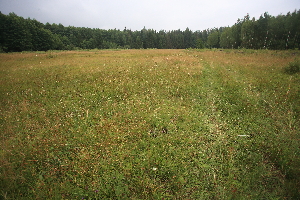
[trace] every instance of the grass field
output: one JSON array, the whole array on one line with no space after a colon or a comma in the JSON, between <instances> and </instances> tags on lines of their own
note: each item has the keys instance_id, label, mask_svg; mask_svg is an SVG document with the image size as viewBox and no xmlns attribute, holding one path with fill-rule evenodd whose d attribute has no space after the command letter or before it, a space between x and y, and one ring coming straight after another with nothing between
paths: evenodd
<instances>
[{"instance_id":1,"label":"grass field","mask_svg":"<svg viewBox=\"0 0 300 200\"><path fill-rule=\"evenodd\" d=\"M155 50L110 50L43 52L31 52L0 54L0 129L1 133L0 170L0 199L300 199L300 73L285 73L289 63L300 59L300 51L208 50Z\"/></svg>"}]
</instances>

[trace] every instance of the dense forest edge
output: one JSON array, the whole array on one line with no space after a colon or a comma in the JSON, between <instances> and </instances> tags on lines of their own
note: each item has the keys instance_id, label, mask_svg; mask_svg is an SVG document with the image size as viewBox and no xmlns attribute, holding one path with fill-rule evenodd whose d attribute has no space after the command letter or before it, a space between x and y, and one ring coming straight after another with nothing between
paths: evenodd
<instances>
[{"instance_id":1,"label":"dense forest edge","mask_svg":"<svg viewBox=\"0 0 300 200\"><path fill-rule=\"evenodd\" d=\"M251 18L248 13L243 19L238 19L236 23L230 27L224 27L208 29L201 31L193 31L188 28L184 30L176 30L168 31L162 30L158 31L144 28L139 31L133 31L125 28L124 30L114 29L105 30L100 29L70 26L66 27L61 24L49 23L44 24L34 19L20 17L13 12L7 15L0 13L0 52L40 51L55 50L95 49L115 49L119 48L132 49L145 49L149 48L166 49L205 48L228 48L236 49L240 48L255 49L270 49L274 50L293 49L299 49L300 45L300 10L291 13L289 12L285 15L281 14L275 17L270 15L266 12L257 19Z\"/></svg>"}]
</instances>

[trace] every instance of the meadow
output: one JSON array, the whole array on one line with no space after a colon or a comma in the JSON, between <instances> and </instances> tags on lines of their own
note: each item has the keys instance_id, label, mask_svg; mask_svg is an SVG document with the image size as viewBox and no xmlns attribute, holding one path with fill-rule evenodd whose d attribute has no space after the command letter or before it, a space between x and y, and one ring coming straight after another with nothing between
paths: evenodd
<instances>
[{"instance_id":1,"label":"meadow","mask_svg":"<svg viewBox=\"0 0 300 200\"><path fill-rule=\"evenodd\" d=\"M291 63L299 63L300 51L238 50L168 50L148 49L146 50L104 50L29 52L0 54L0 129L1 133L0 168L0 199L300 199L300 76L297 70L288 72Z\"/></svg>"}]
</instances>

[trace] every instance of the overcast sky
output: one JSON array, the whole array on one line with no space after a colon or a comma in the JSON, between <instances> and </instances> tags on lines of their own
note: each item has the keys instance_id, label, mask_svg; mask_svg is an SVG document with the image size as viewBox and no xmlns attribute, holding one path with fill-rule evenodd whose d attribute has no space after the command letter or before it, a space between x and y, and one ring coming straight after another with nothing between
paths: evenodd
<instances>
[{"instance_id":1,"label":"overcast sky","mask_svg":"<svg viewBox=\"0 0 300 200\"><path fill-rule=\"evenodd\" d=\"M144 26L148 29L163 30L185 30L187 27L194 31L223 26L231 26L236 22L238 18L243 18L248 12L251 17L259 18L265 11L274 16L300 9L300 0L0 0L0 11L4 14L14 13L25 18L33 18L43 23L49 22L50 23L62 24L66 26L84 27L106 29L118 29L122 30L126 27L132 30L141 30Z\"/></svg>"}]
</instances>

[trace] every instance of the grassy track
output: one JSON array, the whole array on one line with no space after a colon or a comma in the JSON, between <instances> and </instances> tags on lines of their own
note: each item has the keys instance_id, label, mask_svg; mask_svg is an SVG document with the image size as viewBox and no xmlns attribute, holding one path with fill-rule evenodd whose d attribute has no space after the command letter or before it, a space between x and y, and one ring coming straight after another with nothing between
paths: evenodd
<instances>
[{"instance_id":1,"label":"grassy track","mask_svg":"<svg viewBox=\"0 0 300 200\"><path fill-rule=\"evenodd\" d=\"M299 59L299 52L251 51L246 50L236 51L156 50L128 50L116 51L95 51L48 52L0 54L0 127L1 135L0 198L5 199L193 199L296 199L300 197L300 114L300 73L291 75L284 73L284 68L289 62Z\"/></svg>"}]
</instances>

